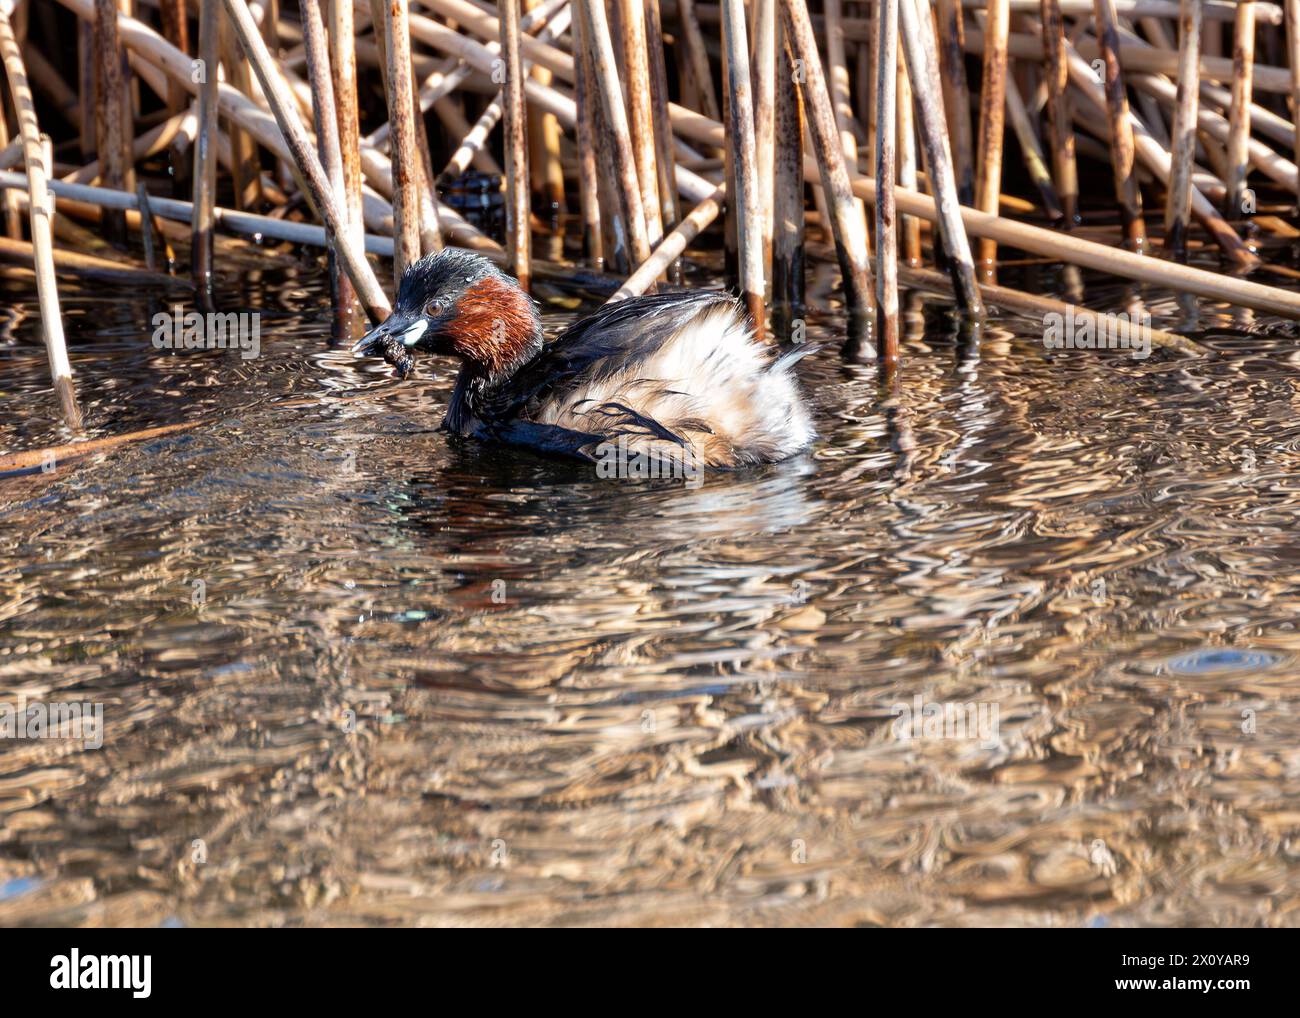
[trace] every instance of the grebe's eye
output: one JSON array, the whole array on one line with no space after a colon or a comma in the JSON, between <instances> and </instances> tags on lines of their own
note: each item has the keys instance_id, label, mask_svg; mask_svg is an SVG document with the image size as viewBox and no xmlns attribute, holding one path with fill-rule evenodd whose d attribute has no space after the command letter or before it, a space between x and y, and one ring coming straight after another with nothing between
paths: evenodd
<instances>
[{"instance_id":1,"label":"grebe's eye","mask_svg":"<svg viewBox=\"0 0 1300 1018\"><path fill-rule=\"evenodd\" d=\"M429 317L436 317L441 314L444 308L443 301L439 299L433 299L426 304L424 310L424 314Z\"/></svg>"}]
</instances>

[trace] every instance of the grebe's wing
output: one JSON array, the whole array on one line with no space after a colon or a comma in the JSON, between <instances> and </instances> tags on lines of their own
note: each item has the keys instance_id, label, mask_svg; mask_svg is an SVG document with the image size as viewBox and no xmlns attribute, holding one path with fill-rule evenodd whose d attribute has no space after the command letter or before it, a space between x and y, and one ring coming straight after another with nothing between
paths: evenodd
<instances>
[{"instance_id":1,"label":"grebe's wing","mask_svg":"<svg viewBox=\"0 0 1300 1018\"><path fill-rule=\"evenodd\" d=\"M597 380L624 370L649 357L704 311L722 304L737 304L731 295L715 291L672 291L637 297L605 305L590 316L579 321L544 347L540 355L513 377L496 395L514 409L572 386L580 377L585 381ZM498 412L508 407L498 405Z\"/></svg>"}]
</instances>

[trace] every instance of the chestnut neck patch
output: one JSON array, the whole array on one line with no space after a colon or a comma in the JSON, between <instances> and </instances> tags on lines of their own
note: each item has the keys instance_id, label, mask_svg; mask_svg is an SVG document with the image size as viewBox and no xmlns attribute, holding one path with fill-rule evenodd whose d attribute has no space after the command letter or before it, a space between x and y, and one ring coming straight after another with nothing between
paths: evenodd
<instances>
[{"instance_id":1,"label":"chestnut neck patch","mask_svg":"<svg viewBox=\"0 0 1300 1018\"><path fill-rule=\"evenodd\" d=\"M509 376L539 351L543 342L540 323L530 300L517 286L494 275L488 275L468 288L458 300L452 329L454 351L468 363L481 369L493 383Z\"/></svg>"}]
</instances>

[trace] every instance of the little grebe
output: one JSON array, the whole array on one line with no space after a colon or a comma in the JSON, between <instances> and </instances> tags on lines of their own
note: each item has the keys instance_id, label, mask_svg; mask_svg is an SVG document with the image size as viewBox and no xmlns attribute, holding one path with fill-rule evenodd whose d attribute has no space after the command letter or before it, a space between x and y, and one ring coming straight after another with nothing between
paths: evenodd
<instances>
[{"instance_id":1,"label":"little grebe","mask_svg":"<svg viewBox=\"0 0 1300 1018\"><path fill-rule=\"evenodd\" d=\"M411 372L414 350L459 357L462 362L442 427L451 432L590 460L597 445L617 440L630 454L692 456L699 465L723 468L781 460L806 449L816 435L791 368L809 348L799 348L776 359L754 340L737 302L725 294L710 292L668 292L608 304L546 344L535 305L516 283L483 257L450 248L411 264L403 275L392 315L353 346L357 354L380 354L405 377Z\"/></svg>"}]
</instances>

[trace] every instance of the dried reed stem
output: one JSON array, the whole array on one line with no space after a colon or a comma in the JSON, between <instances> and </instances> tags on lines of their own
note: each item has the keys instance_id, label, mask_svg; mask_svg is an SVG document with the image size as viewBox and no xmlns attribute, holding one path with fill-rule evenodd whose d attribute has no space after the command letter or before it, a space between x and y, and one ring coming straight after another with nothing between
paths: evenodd
<instances>
[{"instance_id":1,"label":"dried reed stem","mask_svg":"<svg viewBox=\"0 0 1300 1018\"><path fill-rule=\"evenodd\" d=\"M804 241L805 225L803 161L804 145L804 128L800 87L796 81L793 60L785 43L783 26L776 25L777 64L782 69L776 76L774 103L774 151L772 268L771 287L774 317L783 326L804 305Z\"/></svg>"},{"instance_id":2,"label":"dried reed stem","mask_svg":"<svg viewBox=\"0 0 1300 1018\"><path fill-rule=\"evenodd\" d=\"M732 144L731 174L728 178L729 205L735 209L739 263L739 281L741 296L759 333L763 333L765 326L762 238L758 206L758 182L755 164L755 133L751 76L743 0L723 0L723 43L726 57L729 133Z\"/></svg>"},{"instance_id":3,"label":"dried reed stem","mask_svg":"<svg viewBox=\"0 0 1300 1018\"><path fill-rule=\"evenodd\" d=\"M216 202L218 145L217 135L219 24L221 13L218 4L206 4L200 12L199 35L199 67L202 74L197 106L198 132L194 147L193 196L194 215L192 225L191 250L191 271L195 288L201 292L210 291L213 282L214 264L213 210Z\"/></svg>"},{"instance_id":4,"label":"dried reed stem","mask_svg":"<svg viewBox=\"0 0 1300 1018\"><path fill-rule=\"evenodd\" d=\"M918 190L918 162L915 126L913 118L913 94L906 64L900 53L897 62L896 80L897 84L897 107L898 184L913 190ZM907 265L918 266L922 263L921 221L911 216L900 216L899 221L899 232L902 239L902 259Z\"/></svg>"},{"instance_id":5,"label":"dried reed stem","mask_svg":"<svg viewBox=\"0 0 1300 1018\"><path fill-rule=\"evenodd\" d=\"M1048 219L1058 222L1064 220L1064 213L1030 117L1015 81L1008 78L1006 85L1007 113L1018 142L1027 173L1039 192Z\"/></svg>"},{"instance_id":6,"label":"dried reed stem","mask_svg":"<svg viewBox=\"0 0 1300 1018\"><path fill-rule=\"evenodd\" d=\"M338 115L336 110L325 29L319 0L300 0L303 33L312 98L313 121L317 139L318 154L336 200L341 210L347 206L343 161L338 134ZM350 297L342 290L349 285L336 256L336 239L327 229L332 302L335 307L343 306Z\"/></svg>"},{"instance_id":7,"label":"dried reed stem","mask_svg":"<svg viewBox=\"0 0 1300 1018\"><path fill-rule=\"evenodd\" d=\"M116 0L95 0L95 15L93 35L97 97L95 112L97 145L102 178L109 187L123 189L128 187L128 147L130 134L126 121L128 107L125 81L122 74L122 51L117 30L118 9ZM105 218L104 227L110 239L116 244L125 244L125 221L119 214L110 214Z\"/></svg>"},{"instance_id":8,"label":"dried reed stem","mask_svg":"<svg viewBox=\"0 0 1300 1018\"><path fill-rule=\"evenodd\" d=\"M509 269L526 292L531 288L530 182L528 168L527 123L524 88L525 73L521 56L520 0L501 0L501 51L505 61L505 80L502 88L504 103L504 145L506 164L507 252L509 256Z\"/></svg>"},{"instance_id":9,"label":"dried reed stem","mask_svg":"<svg viewBox=\"0 0 1300 1018\"><path fill-rule=\"evenodd\" d=\"M1249 167L1250 115L1255 45L1255 5L1249 0L1240 0L1237 9L1237 16L1234 23L1232 97L1229 118L1229 132L1226 149L1228 175L1225 179L1227 191L1224 203L1225 216L1235 221L1247 209L1245 200Z\"/></svg>"},{"instance_id":10,"label":"dried reed stem","mask_svg":"<svg viewBox=\"0 0 1300 1018\"><path fill-rule=\"evenodd\" d=\"M583 55L577 62L575 79L576 129L578 164L578 185L584 256L592 265L601 265L604 260L597 152L599 113L591 94L594 87L589 60L584 56L588 53L580 18L574 20L573 33L575 50Z\"/></svg>"},{"instance_id":11,"label":"dried reed stem","mask_svg":"<svg viewBox=\"0 0 1300 1018\"><path fill-rule=\"evenodd\" d=\"M1293 118L1300 118L1300 0L1285 0L1286 47L1289 60L1291 110ZM1293 153L1295 161L1300 166L1300 130L1295 132Z\"/></svg>"},{"instance_id":12,"label":"dried reed stem","mask_svg":"<svg viewBox=\"0 0 1300 1018\"><path fill-rule=\"evenodd\" d=\"M935 11L939 43L939 64L937 69L942 83L943 106L954 164L957 194L963 205L974 201L974 165L972 159L974 144L970 115L971 101L963 51L964 30L960 0L938 0Z\"/></svg>"},{"instance_id":13,"label":"dried reed stem","mask_svg":"<svg viewBox=\"0 0 1300 1018\"><path fill-rule=\"evenodd\" d=\"M663 223L658 186L655 132L653 123L650 75L646 42L646 16L642 0L617 0L621 33L621 52L630 131L635 159L635 167L646 224L647 240L651 247L657 245L663 234Z\"/></svg>"},{"instance_id":14,"label":"dried reed stem","mask_svg":"<svg viewBox=\"0 0 1300 1018\"><path fill-rule=\"evenodd\" d=\"M1165 246L1177 261L1185 262L1187 257L1187 235L1190 225L1191 197L1198 117L1199 87L1199 55L1202 20L1202 0L1181 0L1179 26L1179 65L1176 106L1172 129L1172 172L1167 194L1165 224Z\"/></svg>"},{"instance_id":15,"label":"dried reed stem","mask_svg":"<svg viewBox=\"0 0 1300 1018\"><path fill-rule=\"evenodd\" d=\"M1075 151L1075 139L1070 106L1068 65L1066 60L1064 30L1060 0L1041 0L1042 31L1046 60L1044 73L1048 94L1047 108L1055 187L1062 208L1064 228L1070 229L1078 220L1079 183Z\"/></svg>"},{"instance_id":16,"label":"dried reed stem","mask_svg":"<svg viewBox=\"0 0 1300 1018\"><path fill-rule=\"evenodd\" d=\"M876 304L877 335L881 360L888 365L897 363L899 340L896 212L894 200L895 170L895 145L897 132L896 91L898 52L898 0L876 0L876 134L874 172L879 197L875 205Z\"/></svg>"},{"instance_id":17,"label":"dried reed stem","mask_svg":"<svg viewBox=\"0 0 1300 1018\"><path fill-rule=\"evenodd\" d=\"M261 206L263 194L259 156L254 138L238 118L227 116L227 127L232 153L231 173L237 207L251 210ZM221 62L225 68L228 84L242 96L251 96L253 77L247 61L242 58L229 19L219 16L219 50Z\"/></svg>"},{"instance_id":18,"label":"dried reed stem","mask_svg":"<svg viewBox=\"0 0 1300 1018\"><path fill-rule=\"evenodd\" d=\"M183 52L189 52L188 19L185 0L159 0L160 17L163 37ZM174 114L180 112L188 105L189 99L184 89L174 82L169 82L167 86L167 109ZM200 20L203 13L200 9Z\"/></svg>"},{"instance_id":19,"label":"dried reed stem","mask_svg":"<svg viewBox=\"0 0 1300 1018\"><path fill-rule=\"evenodd\" d=\"M346 229L351 233L354 245L364 244L364 227L361 190L362 177L359 144L359 121L353 7L351 0L328 0L330 66L335 104L336 124L342 168L343 192L340 202ZM345 272L338 275L338 312L350 318L356 303L356 290Z\"/></svg>"},{"instance_id":20,"label":"dried reed stem","mask_svg":"<svg viewBox=\"0 0 1300 1018\"><path fill-rule=\"evenodd\" d=\"M1117 199L1126 240L1131 250L1144 253L1147 241L1141 194L1136 173L1136 144L1119 54L1119 26L1112 0L1094 0L1096 27L1104 65L1105 106L1109 123L1111 161Z\"/></svg>"},{"instance_id":21,"label":"dried reed stem","mask_svg":"<svg viewBox=\"0 0 1300 1018\"><path fill-rule=\"evenodd\" d=\"M988 0L987 11L975 176L974 208L996 215L1001 191L1003 143L1005 115L1009 20L1009 0ZM978 267L981 279L988 282L996 281L997 245L989 238L982 238L978 246Z\"/></svg>"},{"instance_id":22,"label":"dried reed stem","mask_svg":"<svg viewBox=\"0 0 1300 1018\"><path fill-rule=\"evenodd\" d=\"M400 278L406 268L421 256L421 208L419 192L423 176L416 145L414 89L411 73L411 58L407 0L376 0L383 6L376 21L383 24L386 92L391 130L392 190L395 248L393 269L395 278Z\"/></svg>"},{"instance_id":23,"label":"dried reed stem","mask_svg":"<svg viewBox=\"0 0 1300 1018\"><path fill-rule=\"evenodd\" d=\"M868 252L868 239L865 220L854 200L852 187L811 23L804 0L781 0L782 23L795 58L800 61L804 76L800 90L821 182L826 192L833 235L841 270L846 306L849 312L865 321L871 320L874 307Z\"/></svg>"},{"instance_id":24,"label":"dried reed stem","mask_svg":"<svg viewBox=\"0 0 1300 1018\"><path fill-rule=\"evenodd\" d=\"M846 165L851 179L859 174L859 157L857 141L853 128L854 119L851 102L851 89L844 43L842 0L823 0L825 35L826 77ZM868 130L869 143L873 132L878 100L873 92L869 114L872 120ZM859 209L864 209L861 202L854 200ZM878 77L874 77L873 88L878 82Z\"/></svg>"},{"instance_id":25,"label":"dried reed stem","mask_svg":"<svg viewBox=\"0 0 1300 1018\"><path fill-rule=\"evenodd\" d=\"M82 421L67 351L55 277L51 220L54 215L54 203L48 191L48 184L52 163L42 138L21 52L6 9L0 6L0 57L3 61L11 99L18 118L18 126L25 162L31 239L41 321L54 390L59 399L65 423L71 428L80 429Z\"/></svg>"},{"instance_id":26,"label":"dried reed stem","mask_svg":"<svg viewBox=\"0 0 1300 1018\"><path fill-rule=\"evenodd\" d=\"M754 0L752 15L751 68L753 76L753 97L755 128L755 155L757 179L757 202L765 294L771 295L775 158L775 110L777 51L776 44L776 0Z\"/></svg>"},{"instance_id":27,"label":"dried reed stem","mask_svg":"<svg viewBox=\"0 0 1300 1018\"><path fill-rule=\"evenodd\" d=\"M945 120L942 97L935 83L939 73L934 37L923 17L917 0L899 0L898 13L907 66L915 96L925 166L940 215L938 224L959 306L970 315L979 317L984 311L968 237L961 218L961 208L951 156L945 131Z\"/></svg>"},{"instance_id":28,"label":"dried reed stem","mask_svg":"<svg viewBox=\"0 0 1300 1018\"><path fill-rule=\"evenodd\" d=\"M496 97L488 105L470 130L464 137L437 178L440 182L448 183L465 173L476 155L483 150L491 133L504 114L504 98Z\"/></svg>"}]
</instances>

